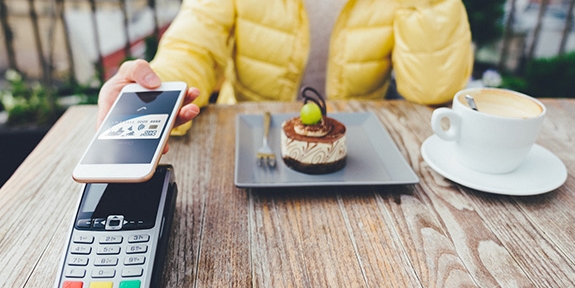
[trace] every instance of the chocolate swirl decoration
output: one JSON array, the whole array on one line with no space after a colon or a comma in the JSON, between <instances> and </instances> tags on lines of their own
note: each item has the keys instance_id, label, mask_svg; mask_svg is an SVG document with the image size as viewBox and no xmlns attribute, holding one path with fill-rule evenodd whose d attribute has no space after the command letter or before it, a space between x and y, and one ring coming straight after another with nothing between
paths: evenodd
<instances>
[{"instance_id":1,"label":"chocolate swirl decoration","mask_svg":"<svg viewBox=\"0 0 575 288\"><path fill-rule=\"evenodd\" d=\"M311 87L307 86L306 86L302 88L300 92L300 96L304 99L304 105L309 101L313 102L320 107L321 112L322 116L326 116L326 103L324 99L320 93L315 89ZM315 97L312 97L306 94L308 91L313 93Z\"/></svg>"},{"instance_id":2,"label":"chocolate swirl decoration","mask_svg":"<svg viewBox=\"0 0 575 288\"><path fill-rule=\"evenodd\" d=\"M326 103L323 97L318 91L311 87L306 86L301 89L300 95L304 100L304 105L309 101L313 102L320 108L322 116L320 122L315 124L307 125L302 123L299 117L297 119L297 124L294 124L293 128L295 133L302 136L313 137L323 137L331 131L332 127L331 123L328 121L326 121ZM312 95L305 94L311 91Z\"/></svg>"}]
</instances>

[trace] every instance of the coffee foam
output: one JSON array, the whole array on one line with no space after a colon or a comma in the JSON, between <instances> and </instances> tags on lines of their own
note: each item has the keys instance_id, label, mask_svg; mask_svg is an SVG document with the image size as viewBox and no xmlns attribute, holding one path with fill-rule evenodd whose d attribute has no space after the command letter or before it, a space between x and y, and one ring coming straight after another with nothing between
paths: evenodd
<instances>
[{"instance_id":1,"label":"coffee foam","mask_svg":"<svg viewBox=\"0 0 575 288\"><path fill-rule=\"evenodd\" d=\"M515 92L499 89L479 89L481 90L470 91L466 94L470 95L474 98L478 111L480 112L497 116L513 118L530 118L538 116L543 112L543 108L536 102L529 98ZM465 100L465 93L458 96L458 100L465 106L469 107Z\"/></svg>"}]
</instances>

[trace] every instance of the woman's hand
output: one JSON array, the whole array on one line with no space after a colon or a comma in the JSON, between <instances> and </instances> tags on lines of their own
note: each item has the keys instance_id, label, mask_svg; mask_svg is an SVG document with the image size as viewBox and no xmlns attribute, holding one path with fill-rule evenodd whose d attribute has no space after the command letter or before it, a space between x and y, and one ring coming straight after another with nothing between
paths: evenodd
<instances>
[{"instance_id":1,"label":"woman's hand","mask_svg":"<svg viewBox=\"0 0 575 288\"><path fill-rule=\"evenodd\" d=\"M120 66L119 71L104 84L99 92L98 103L99 108L97 118L97 127L99 127L124 86L131 83L137 83L146 88L153 89L161 86L161 80L155 73L147 61L139 59L140 60L126 61ZM200 95L199 89L191 86L186 93L183 105L178 113L175 125L176 127L185 123L196 117L200 112L199 107L191 102ZM168 149L166 145L165 154Z\"/></svg>"}]
</instances>

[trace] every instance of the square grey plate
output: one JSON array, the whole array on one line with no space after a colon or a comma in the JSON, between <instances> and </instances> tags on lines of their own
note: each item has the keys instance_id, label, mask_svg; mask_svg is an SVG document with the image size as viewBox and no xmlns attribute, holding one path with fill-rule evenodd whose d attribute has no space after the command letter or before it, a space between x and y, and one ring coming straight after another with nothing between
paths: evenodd
<instances>
[{"instance_id":1,"label":"square grey plate","mask_svg":"<svg viewBox=\"0 0 575 288\"><path fill-rule=\"evenodd\" d=\"M241 114L236 117L236 132L235 185L240 188L278 187L319 186L359 185L381 185L414 184L418 183L419 179L403 157L395 144L375 114L369 113L330 113L329 116L336 119L346 125L347 163L343 169L333 173L320 175L310 175L298 172L287 167L281 158L280 143L281 123L285 120L296 116L298 114L278 114L272 115L269 138L269 142L278 159L276 168L259 167L256 164L256 154L262 143L263 131L263 116L254 114Z\"/></svg>"}]
</instances>

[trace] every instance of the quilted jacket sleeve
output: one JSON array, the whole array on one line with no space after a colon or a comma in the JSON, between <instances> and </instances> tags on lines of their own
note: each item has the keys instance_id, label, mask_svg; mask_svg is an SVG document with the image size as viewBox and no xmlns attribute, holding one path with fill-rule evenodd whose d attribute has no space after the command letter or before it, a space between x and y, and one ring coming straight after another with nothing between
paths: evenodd
<instances>
[{"instance_id":1,"label":"quilted jacket sleeve","mask_svg":"<svg viewBox=\"0 0 575 288\"><path fill-rule=\"evenodd\" d=\"M456 92L465 87L471 74L473 65L473 52L471 34L465 8L461 0L397 0L398 7L394 21L394 31L395 45L392 55L393 65L399 93L408 100L423 104L440 104L450 101Z\"/></svg>"},{"instance_id":2,"label":"quilted jacket sleeve","mask_svg":"<svg viewBox=\"0 0 575 288\"><path fill-rule=\"evenodd\" d=\"M178 14L160 41L157 54L151 63L152 67L163 81L185 81L189 87L197 87L202 95L194 102L201 107L207 105L211 94L225 66L228 56L228 49L227 44L234 21L234 5L232 0L184 0Z\"/></svg>"}]
</instances>

